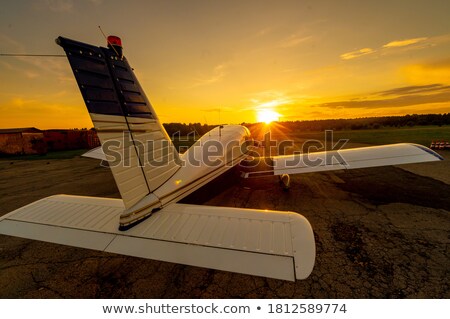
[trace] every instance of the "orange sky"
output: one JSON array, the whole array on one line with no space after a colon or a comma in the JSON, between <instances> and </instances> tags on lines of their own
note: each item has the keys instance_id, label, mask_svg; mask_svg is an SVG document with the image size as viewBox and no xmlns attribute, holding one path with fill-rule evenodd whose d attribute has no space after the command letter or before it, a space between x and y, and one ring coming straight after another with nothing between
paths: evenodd
<instances>
[{"instance_id":1,"label":"orange sky","mask_svg":"<svg viewBox=\"0 0 450 319\"><path fill-rule=\"evenodd\" d=\"M121 36L125 53L162 122L242 123L256 121L258 112L266 109L279 115L279 120L294 120L396 115L411 113L442 113L450 110L450 1L445 1L236 1L137 1L67 0L36 0L32 1L10 1L3 4L0 13L0 53L35 53L64 54L63 50L53 42L59 35L98 45L105 45L105 40L96 26L101 25L106 33ZM80 128L92 125L66 58L0 57L0 127Z\"/></svg>"}]
</instances>

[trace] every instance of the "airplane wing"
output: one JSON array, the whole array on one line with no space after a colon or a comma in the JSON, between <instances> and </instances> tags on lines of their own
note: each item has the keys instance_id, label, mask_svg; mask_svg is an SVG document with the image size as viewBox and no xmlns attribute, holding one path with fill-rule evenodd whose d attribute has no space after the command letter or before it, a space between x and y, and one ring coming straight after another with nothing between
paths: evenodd
<instances>
[{"instance_id":1,"label":"airplane wing","mask_svg":"<svg viewBox=\"0 0 450 319\"><path fill-rule=\"evenodd\" d=\"M318 152L279 156L275 156L270 158L257 158L252 164L251 162L244 166L245 171L241 174L244 178L259 177L263 176L306 173L345 169L352 169L422 162L444 160L439 154L426 147L416 144L401 143L395 144L339 150L335 151ZM267 161L261 168L261 161Z\"/></svg>"},{"instance_id":2,"label":"airplane wing","mask_svg":"<svg viewBox=\"0 0 450 319\"><path fill-rule=\"evenodd\" d=\"M241 273L294 281L308 277L314 267L315 253L314 236L309 222L301 215L291 212L267 211L251 209L175 204L168 205L131 229L124 231L118 231L119 216L124 209L123 200L116 199L62 195L56 195L39 200L0 217L0 234L9 235L120 254Z\"/></svg>"}]
</instances>

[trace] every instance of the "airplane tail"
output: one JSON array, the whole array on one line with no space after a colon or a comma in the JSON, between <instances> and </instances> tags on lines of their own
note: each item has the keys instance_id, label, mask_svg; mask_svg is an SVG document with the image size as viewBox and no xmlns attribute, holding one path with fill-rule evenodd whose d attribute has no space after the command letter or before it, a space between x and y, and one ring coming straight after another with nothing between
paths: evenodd
<instances>
[{"instance_id":1,"label":"airplane tail","mask_svg":"<svg viewBox=\"0 0 450 319\"><path fill-rule=\"evenodd\" d=\"M132 256L236 272L293 281L308 277L313 269L315 260L315 247L314 234L308 221L298 213L239 208L204 206L174 203L156 195L174 186L167 182L174 174L183 173L177 153L126 60L122 55L119 40L114 38L109 48L101 48L59 37L56 42L64 48L87 107L102 144L104 153L90 152L91 157L105 153L123 200L106 198L60 195L52 196L36 201L0 217L0 234L9 235ZM205 177L191 180L190 191L225 171L220 169ZM164 194L176 197L172 191ZM158 214L151 214L155 209L159 209ZM185 194L189 192L180 188Z\"/></svg>"},{"instance_id":2,"label":"airplane tail","mask_svg":"<svg viewBox=\"0 0 450 319\"><path fill-rule=\"evenodd\" d=\"M94 46L62 37L58 37L56 41L65 51L76 79L78 85L102 145L102 149L108 158L110 167L127 210L164 183L181 167L179 155L146 96L126 58L122 54L120 39L116 37L108 37L108 48Z\"/></svg>"}]
</instances>

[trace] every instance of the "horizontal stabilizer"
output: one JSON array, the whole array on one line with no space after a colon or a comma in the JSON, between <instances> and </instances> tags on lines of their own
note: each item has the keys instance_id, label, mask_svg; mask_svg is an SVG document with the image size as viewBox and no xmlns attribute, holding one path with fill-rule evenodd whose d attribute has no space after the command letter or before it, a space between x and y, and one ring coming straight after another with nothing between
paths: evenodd
<instances>
[{"instance_id":1,"label":"horizontal stabilizer","mask_svg":"<svg viewBox=\"0 0 450 319\"><path fill-rule=\"evenodd\" d=\"M102 160L107 160L105 153L103 151L101 146L94 148L81 155L84 157L85 157Z\"/></svg>"},{"instance_id":2,"label":"horizontal stabilizer","mask_svg":"<svg viewBox=\"0 0 450 319\"><path fill-rule=\"evenodd\" d=\"M309 276L313 268L315 259L315 246L313 233L309 222L302 216L297 213L181 204L170 204L131 229L124 231L118 231L119 217L124 209L123 200L102 198L60 195L56 195L40 200L18 209L0 218L0 234L15 236L73 246L132 256L267 277L288 280L303 279Z\"/></svg>"}]
</instances>

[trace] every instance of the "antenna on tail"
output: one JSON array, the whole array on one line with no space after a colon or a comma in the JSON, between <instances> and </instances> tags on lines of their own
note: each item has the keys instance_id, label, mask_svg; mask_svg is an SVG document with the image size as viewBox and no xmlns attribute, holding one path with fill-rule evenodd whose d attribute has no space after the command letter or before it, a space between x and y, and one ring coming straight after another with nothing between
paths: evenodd
<instances>
[{"instance_id":1,"label":"antenna on tail","mask_svg":"<svg viewBox=\"0 0 450 319\"><path fill-rule=\"evenodd\" d=\"M123 58L123 49L121 39L118 37L113 35L107 36L106 35L103 31L100 25L98 27L103 36L107 42L107 44L108 48L113 49L117 56L122 60Z\"/></svg>"}]
</instances>

